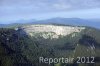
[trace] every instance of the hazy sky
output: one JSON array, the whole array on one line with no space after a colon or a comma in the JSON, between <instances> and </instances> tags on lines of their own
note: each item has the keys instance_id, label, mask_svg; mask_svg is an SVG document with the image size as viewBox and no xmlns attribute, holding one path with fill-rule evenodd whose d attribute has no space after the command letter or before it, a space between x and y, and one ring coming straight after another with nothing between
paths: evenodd
<instances>
[{"instance_id":1,"label":"hazy sky","mask_svg":"<svg viewBox=\"0 0 100 66\"><path fill-rule=\"evenodd\" d=\"M25 20L30 19L44 19L56 17L63 17L74 18L72 17L77 18L99 18L100 16L100 0L0 0L0 22L3 22L16 20L25 19Z\"/></svg>"}]
</instances>

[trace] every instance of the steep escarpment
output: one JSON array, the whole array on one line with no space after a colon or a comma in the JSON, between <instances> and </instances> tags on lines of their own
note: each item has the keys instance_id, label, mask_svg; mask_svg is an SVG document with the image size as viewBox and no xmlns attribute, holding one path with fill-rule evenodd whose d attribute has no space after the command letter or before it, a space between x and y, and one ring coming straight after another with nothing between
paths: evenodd
<instances>
[{"instance_id":1,"label":"steep escarpment","mask_svg":"<svg viewBox=\"0 0 100 66\"><path fill-rule=\"evenodd\" d=\"M48 37L55 38L59 38L59 34L60 36L64 36L74 33L78 33L85 29L85 27L69 26L64 26L50 25L31 25L27 26L24 26L23 28L26 32L27 33L32 36L36 36L36 34L38 34L45 38L50 38Z\"/></svg>"}]
</instances>

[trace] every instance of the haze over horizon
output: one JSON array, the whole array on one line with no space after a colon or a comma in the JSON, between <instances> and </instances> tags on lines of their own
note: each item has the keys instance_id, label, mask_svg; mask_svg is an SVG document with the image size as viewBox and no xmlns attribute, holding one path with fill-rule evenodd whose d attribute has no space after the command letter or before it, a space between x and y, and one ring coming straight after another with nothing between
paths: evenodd
<instances>
[{"instance_id":1,"label":"haze over horizon","mask_svg":"<svg viewBox=\"0 0 100 66\"><path fill-rule=\"evenodd\" d=\"M89 19L96 18L94 19L99 19L100 17L100 0L52 0L54 1L50 0L0 0L0 21L1 25L3 23L7 24L5 23L13 23L13 21L19 20L23 20L21 19L26 20L32 19L41 20L48 19L57 17L68 18L76 18Z\"/></svg>"}]
</instances>

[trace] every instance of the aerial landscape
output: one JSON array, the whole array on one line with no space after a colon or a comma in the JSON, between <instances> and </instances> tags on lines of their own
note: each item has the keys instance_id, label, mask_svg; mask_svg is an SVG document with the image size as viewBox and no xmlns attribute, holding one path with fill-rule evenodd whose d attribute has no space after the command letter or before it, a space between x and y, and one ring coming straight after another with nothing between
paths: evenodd
<instances>
[{"instance_id":1,"label":"aerial landscape","mask_svg":"<svg viewBox=\"0 0 100 66\"><path fill-rule=\"evenodd\" d=\"M0 0L0 66L100 66L100 1L98 0Z\"/></svg>"}]
</instances>

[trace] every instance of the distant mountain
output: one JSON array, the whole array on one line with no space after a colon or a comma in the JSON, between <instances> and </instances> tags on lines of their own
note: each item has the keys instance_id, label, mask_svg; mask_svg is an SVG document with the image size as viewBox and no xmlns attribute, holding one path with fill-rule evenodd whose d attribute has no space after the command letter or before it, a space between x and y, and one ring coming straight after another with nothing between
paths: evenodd
<instances>
[{"instance_id":1,"label":"distant mountain","mask_svg":"<svg viewBox=\"0 0 100 66\"><path fill-rule=\"evenodd\" d=\"M85 19L75 18L54 18L50 19L44 20L33 22L33 24L46 24L51 23L64 24L69 25L82 26L88 26L98 28L100 28L100 22L98 22L98 21L94 19L94 20L89 19Z\"/></svg>"},{"instance_id":2,"label":"distant mountain","mask_svg":"<svg viewBox=\"0 0 100 66\"><path fill-rule=\"evenodd\" d=\"M12 21L14 22L10 21L12 22L8 24L0 24L0 28L8 28L13 27L17 27L25 25L34 24L32 23L37 21L33 19L29 20L22 20ZM5 23L6 23L6 22L5 21Z\"/></svg>"},{"instance_id":3,"label":"distant mountain","mask_svg":"<svg viewBox=\"0 0 100 66\"><path fill-rule=\"evenodd\" d=\"M91 21L100 22L100 19L98 18L94 18L96 19L88 19Z\"/></svg>"},{"instance_id":4,"label":"distant mountain","mask_svg":"<svg viewBox=\"0 0 100 66\"><path fill-rule=\"evenodd\" d=\"M32 19L26 20L24 19L20 19L22 20L18 20L13 23L25 24L29 24L29 23L37 21L38 20Z\"/></svg>"},{"instance_id":5,"label":"distant mountain","mask_svg":"<svg viewBox=\"0 0 100 66\"><path fill-rule=\"evenodd\" d=\"M9 20L9 24L0 24L0 28L1 28L4 27L2 28L9 27L16 27L28 24L32 24L30 23L37 21L35 19L31 19L27 20L21 19L22 20L10 21ZM6 22L5 21L5 23L6 23Z\"/></svg>"},{"instance_id":6,"label":"distant mountain","mask_svg":"<svg viewBox=\"0 0 100 66\"><path fill-rule=\"evenodd\" d=\"M21 26L26 24L16 23L12 23L14 24L0 24L0 28L5 28L16 27Z\"/></svg>"},{"instance_id":7,"label":"distant mountain","mask_svg":"<svg viewBox=\"0 0 100 66\"><path fill-rule=\"evenodd\" d=\"M53 19L39 20L33 20L35 19L29 20L19 20L12 24L8 24L4 25L5 24L0 24L0 27L9 27L14 26L12 27L17 26L18 26L30 24L61 24L68 25L81 26L85 26L92 27L100 29L100 20L98 19L87 19L73 18L51 18Z\"/></svg>"}]
</instances>

